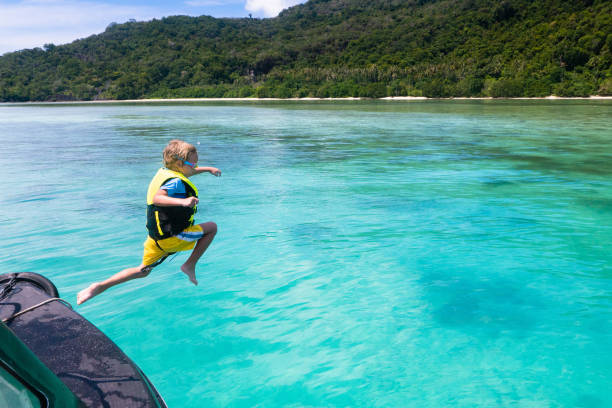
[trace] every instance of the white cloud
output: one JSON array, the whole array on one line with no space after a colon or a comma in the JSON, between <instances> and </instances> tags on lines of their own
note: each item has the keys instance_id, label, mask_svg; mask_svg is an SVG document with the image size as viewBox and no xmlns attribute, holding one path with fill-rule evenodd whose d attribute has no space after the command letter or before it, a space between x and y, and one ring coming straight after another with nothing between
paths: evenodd
<instances>
[{"instance_id":1,"label":"white cloud","mask_svg":"<svg viewBox=\"0 0 612 408\"><path fill-rule=\"evenodd\" d=\"M304 0L246 0L245 10L252 12L261 12L267 17L272 17L276 16L283 10L287 8L304 2Z\"/></svg>"},{"instance_id":2,"label":"white cloud","mask_svg":"<svg viewBox=\"0 0 612 408\"><path fill-rule=\"evenodd\" d=\"M25 48L40 47L46 43L61 44L103 32L110 22L124 22L134 18L139 21L148 20L160 15L160 11L150 7L126 6L112 4L71 0L25 0L14 4L0 3L0 54Z\"/></svg>"}]
</instances>

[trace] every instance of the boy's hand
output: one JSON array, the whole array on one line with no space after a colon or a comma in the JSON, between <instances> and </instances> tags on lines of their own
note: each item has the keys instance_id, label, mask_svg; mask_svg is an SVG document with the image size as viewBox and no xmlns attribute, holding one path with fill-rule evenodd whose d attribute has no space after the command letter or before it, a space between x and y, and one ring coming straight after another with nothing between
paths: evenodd
<instances>
[{"instance_id":1,"label":"boy's hand","mask_svg":"<svg viewBox=\"0 0 612 408\"><path fill-rule=\"evenodd\" d=\"M183 206L192 208L198 204L199 200L195 197L188 197L184 199L183 200Z\"/></svg>"},{"instance_id":2,"label":"boy's hand","mask_svg":"<svg viewBox=\"0 0 612 408\"><path fill-rule=\"evenodd\" d=\"M222 176L221 175L221 171L218 169L214 167L211 167L210 169L210 173L218 177Z\"/></svg>"}]
</instances>

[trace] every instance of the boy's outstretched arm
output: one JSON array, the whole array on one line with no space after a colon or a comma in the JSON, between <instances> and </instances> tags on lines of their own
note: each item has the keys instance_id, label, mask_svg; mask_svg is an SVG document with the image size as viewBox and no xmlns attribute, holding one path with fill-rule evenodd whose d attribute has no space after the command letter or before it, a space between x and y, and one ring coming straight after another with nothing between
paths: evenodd
<instances>
[{"instance_id":1,"label":"boy's outstretched arm","mask_svg":"<svg viewBox=\"0 0 612 408\"><path fill-rule=\"evenodd\" d=\"M218 177L221 176L221 172L218 168L212 167L197 167L196 169L195 167L196 174L200 174L203 173L208 172Z\"/></svg>"}]
</instances>

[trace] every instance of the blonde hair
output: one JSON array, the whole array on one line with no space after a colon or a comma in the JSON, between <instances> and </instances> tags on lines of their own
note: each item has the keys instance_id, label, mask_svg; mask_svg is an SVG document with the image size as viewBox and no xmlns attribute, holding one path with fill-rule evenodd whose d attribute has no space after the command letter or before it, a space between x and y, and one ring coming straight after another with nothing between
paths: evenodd
<instances>
[{"instance_id":1,"label":"blonde hair","mask_svg":"<svg viewBox=\"0 0 612 408\"><path fill-rule=\"evenodd\" d=\"M179 171L180 167L180 161L187 160L189 154L198 152L197 149L193 145L178 139L175 139L170 141L163 151L163 158L164 166L170 170Z\"/></svg>"}]
</instances>

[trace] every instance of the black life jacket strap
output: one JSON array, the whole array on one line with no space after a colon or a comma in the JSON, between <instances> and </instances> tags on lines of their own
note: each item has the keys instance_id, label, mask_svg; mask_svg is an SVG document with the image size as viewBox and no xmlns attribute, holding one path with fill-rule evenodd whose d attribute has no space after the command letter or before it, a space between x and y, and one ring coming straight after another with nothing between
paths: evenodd
<instances>
[{"instance_id":1,"label":"black life jacket strap","mask_svg":"<svg viewBox=\"0 0 612 408\"><path fill-rule=\"evenodd\" d=\"M165 252L166 252L159 244L157 239L153 239L157 247L161 250Z\"/></svg>"}]
</instances>

